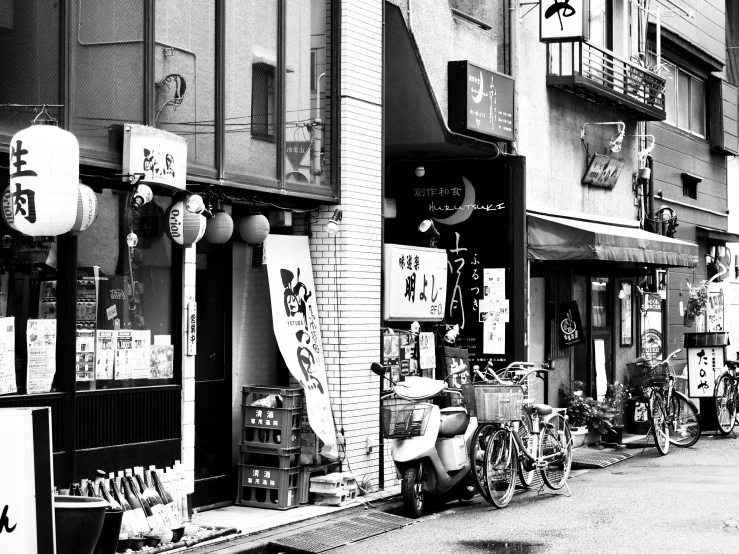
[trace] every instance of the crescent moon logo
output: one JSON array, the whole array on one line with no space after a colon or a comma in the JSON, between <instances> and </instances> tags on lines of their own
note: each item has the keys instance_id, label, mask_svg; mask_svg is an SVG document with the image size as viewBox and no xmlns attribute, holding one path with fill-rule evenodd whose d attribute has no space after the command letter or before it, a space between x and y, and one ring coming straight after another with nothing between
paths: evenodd
<instances>
[{"instance_id":1,"label":"crescent moon logo","mask_svg":"<svg viewBox=\"0 0 739 554\"><path fill-rule=\"evenodd\" d=\"M456 212L446 218L440 218L432 217L433 220L441 224L448 225L455 225L464 222L472 215L473 211L472 209L466 209L463 207L475 204L475 191L474 187L466 177L462 177L464 185L464 196Z\"/></svg>"},{"instance_id":2,"label":"crescent moon logo","mask_svg":"<svg viewBox=\"0 0 739 554\"><path fill-rule=\"evenodd\" d=\"M477 95L472 98L472 99L475 103L479 103L482 99L483 95L483 78L482 71L480 71L480 81L478 90Z\"/></svg>"}]
</instances>

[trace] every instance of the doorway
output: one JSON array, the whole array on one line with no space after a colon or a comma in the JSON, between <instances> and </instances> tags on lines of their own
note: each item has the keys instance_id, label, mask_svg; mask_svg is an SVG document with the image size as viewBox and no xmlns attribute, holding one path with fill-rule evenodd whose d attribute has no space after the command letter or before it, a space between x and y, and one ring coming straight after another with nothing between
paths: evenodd
<instances>
[{"instance_id":1,"label":"doorway","mask_svg":"<svg viewBox=\"0 0 739 554\"><path fill-rule=\"evenodd\" d=\"M198 317L197 350L195 369L195 470L194 493L192 499L193 508L219 507L230 503L237 489L231 465L231 301L232 248L230 242L224 245L213 245L204 240L198 244L196 279L196 296Z\"/></svg>"},{"instance_id":2,"label":"doorway","mask_svg":"<svg viewBox=\"0 0 739 554\"><path fill-rule=\"evenodd\" d=\"M612 287L612 281L609 277L595 276L590 279L590 303L591 345L592 374L594 378L594 388L591 392L594 398L599 398L606 394L606 383L613 380L612 344L613 340Z\"/></svg>"}]
</instances>

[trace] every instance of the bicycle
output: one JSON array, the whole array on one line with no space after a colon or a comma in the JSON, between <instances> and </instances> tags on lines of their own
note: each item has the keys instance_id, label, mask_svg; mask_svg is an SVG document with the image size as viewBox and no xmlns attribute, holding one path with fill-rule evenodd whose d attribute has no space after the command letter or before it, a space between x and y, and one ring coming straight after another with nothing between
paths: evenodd
<instances>
[{"instance_id":1,"label":"bicycle","mask_svg":"<svg viewBox=\"0 0 739 554\"><path fill-rule=\"evenodd\" d=\"M524 388L520 385L497 378L498 383L468 384L463 388L469 409L474 409L485 441L473 436L470 457L473 462L473 475L482 496L497 508L506 507L512 498L519 469L531 477L522 476L521 483L525 486L530 486L533 480L533 473L539 470L544 484L553 490L565 488L572 461L572 441L569 426L563 416L545 404L529 404L524 401ZM533 374L546 373L546 369L534 369L526 372L514 371L518 383L525 381ZM530 416L531 426L529 437L521 435L523 413ZM479 450L484 445L482 472L477 465L480 460ZM515 362L518 367L530 367L534 364Z\"/></svg>"},{"instance_id":2,"label":"bicycle","mask_svg":"<svg viewBox=\"0 0 739 554\"><path fill-rule=\"evenodd\" d=\"M697 408L689 398L675 388L677 377L670 363L671 359L682 350L678 348L663 360L653 364L644 361L627 364L631 385L639 390L641 397L647 400L648 416L658 452L662 455L668 454L670 444L680 447L691 447L701 438L700 420Z\"/></svg>"},{"instance_id":3,"label":"bicycle","mask_svg":"<svg viewBox=\"0 0 739 554\"><path fill-rule=\"evenodd\" d=\"M737 373L737 369L739 362L726 361L726 370L717 379L714 391L715 402L718 425L719 432L723 435L728 435L733 429L737 421L737 406L739 403L739 376Z\"/></svg>"}]
</instances>

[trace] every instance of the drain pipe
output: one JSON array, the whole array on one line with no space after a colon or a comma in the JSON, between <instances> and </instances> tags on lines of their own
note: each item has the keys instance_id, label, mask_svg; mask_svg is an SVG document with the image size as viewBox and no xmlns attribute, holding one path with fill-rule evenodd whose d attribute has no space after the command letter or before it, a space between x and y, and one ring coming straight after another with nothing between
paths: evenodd
<instances>
[{"instance_id":1,"label":"drain pipe","mask_svg":"<svg viewBox=\"0 0 739 554\"><path fill-rule=\"evenodd\" d=\"M654 177L653 158L650 153L646 158L646 164L650 172L648 182L649 191L648 196L648 208L647 206L648 219L650 223L650 231L654 233L656 230L654 202L655 197L654 188ZM658 275L656 267L652 271L652 292L657 292L658 288Z\"/></svg>"},{"instance_id":2,"label":"drain pipe","mask_svg":"<svg viewBox=\"0 0 739 554\"><path fill-rule=\"evenodd\" d=\"M385 57L386 47L386 1L382 0L382 39L381 100L381 188L382 196L381 203L383 203L387 192L385 155L386 140L385 125L386 118L385 85L386 63ZM378 442L378 462L379 466L378 485L379 490L384 490L385 486L385 447L383 431L382 410L382 377L380 380L378 400L379 406L379 410L378 427L379 431ZM385 223L384 215L381 215L381 238L380 261L381 268L383 267L384 259ZM381 305L383 304L385 291L381 286Z\"/></svg>"}]
</instances>

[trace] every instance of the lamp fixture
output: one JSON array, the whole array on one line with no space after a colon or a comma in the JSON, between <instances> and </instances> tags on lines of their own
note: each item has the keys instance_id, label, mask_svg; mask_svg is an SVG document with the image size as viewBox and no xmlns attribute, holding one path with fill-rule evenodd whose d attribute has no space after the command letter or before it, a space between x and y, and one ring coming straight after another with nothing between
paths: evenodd
<instances>
[{"instance_id":1,"label":"lamp fixture","mask_svg":"<svg viewBox=\"0 0 739 554\"><path fill-rule=\"evenodd\" d=\"M618 135L609 142L609 148L613 154L621 151L622 144L625 134L625 123L621 121L617 121L615 122L605 122L585 123L581 131L581 139L584 143L586 132L586 127L589 125L616 125L618 130Z\"/></svg>"},{"instance_id":2,"label":"lamp fixture","mask_svg":"<svg viewBox=\"0 0 739 554\"><path fill-rule=\"evenodd\" d=\"M210 209L206 208L205 203L202 197L198 194L193 194L188 196L185 204L186 209L188 212L200 215L201 214L209 218L213 218L213 214Z\"/></svg>"},{"instance_id":3,"label":"lamp fixture","mask_svg":"<svg viewBox=\"0 0 739 554\"><path fill-rule=\"evenodd\" d=\"M153 199L153 193L151 188L147 185L143 184L139 184L136 189L130 202L130 209L137 215L142 207Z\"/></svg>"},{"instance_id":4,"label":"lamp fixture","mask_svg":"<svg viewBox=\"0 0 739 554\"><path fill-rule=\"evenodd\" d=\"M418 178L424 177L425 173L425 167L421 165L420 165L415 168L415 173L416 177L420 177Z\"/></svg>"},{"instance_id":5,"label":"lamp fixture","mask_svg":"<svg viewBox=\"0 0 739 554\"><path fill-rule=\"evenodd\" d=\"M655 139L654 135L650 134L639 134L635 135L629 135L636 138L642 138L651 139L651 144L643 149L638 151L637 156L639 163L640 167L644 167L646 163L646 159L651 153L654 148L655 144Z\"/></svg>"},{"instance_id":6,"label":"lamp fixture","mask_svg":"<svg viewBox=\"0 0 739 554\"><path fill-rule=\"evenodd\" d=\"M440 239L440 234L434 225L433 221L430 219L425 219L419 224L418 229L420 233L429 237L430 247L435 248L439 239Z\"/></svg>"},{"instance_id":7,"label":"lamp fixture","mask_svg":"<svg viewBox=\"0 0 739 554\"><path fill-rule=\"evenodd\" d=\"M332 236L336 235L339 229L339 223L341 222L343 215L342 209L335 209L333 214L331 218L324 226L325 232Z\"/></svg>"}]
</instances>

